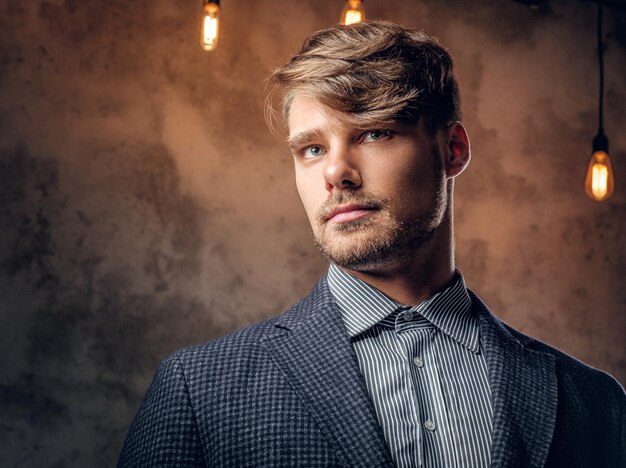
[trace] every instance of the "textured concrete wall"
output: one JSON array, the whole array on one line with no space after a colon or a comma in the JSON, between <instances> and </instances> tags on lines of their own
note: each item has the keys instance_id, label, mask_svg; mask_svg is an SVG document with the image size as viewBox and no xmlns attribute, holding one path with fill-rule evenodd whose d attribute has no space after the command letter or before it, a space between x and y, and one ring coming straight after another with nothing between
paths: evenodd
<instances>
[{"instance_id":1,"label":"textured concrete wall","mask_svg":"<svg viewBox=\"0 0 626 468\"><path fill-rule=\"evenodd\" d=\"M200 0L64 0L33 1L1 0L0 11L0 465L4 466L108 466L113 461L158 360L174 349L211 338L278 313L305 293L326 268L311 243L308 225L295 190L290 156L280 138L270 136L263 122L264 81L270 70L286 61L309 33L335 22L342 4L337 0L223 0L223 33L219 50L207 55L197 44ZM612 200L599 204L586 198L582 185L596 123L595 5L584 1L550 1L551 10L536 13L512 1L445 2L433 0L367 1L369 16L394 20L437 35L456 58L467 124L473 144L472 168L458 180L456 197L458 264L469 282L504 320L626 381L626 135L623 130L626 107L626 14L607 10L607 122L618 187Z\"/></svg>"}]
</instances>

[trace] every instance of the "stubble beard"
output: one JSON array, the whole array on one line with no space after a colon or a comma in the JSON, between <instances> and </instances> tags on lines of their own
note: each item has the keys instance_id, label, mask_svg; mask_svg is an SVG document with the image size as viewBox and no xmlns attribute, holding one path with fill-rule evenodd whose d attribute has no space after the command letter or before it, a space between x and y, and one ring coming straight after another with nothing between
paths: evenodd
<instances>
[{"instance_id":1,"label":"stubble beard","mask_svg":"<svg viewBox=\"0 0 626 468\"><path fill-rule=\"evenodd\" d=\"M394 218L389 211L390 200L375 195L356 192L343 192L326 203L318 214L319 229L314 235L315 244L327 260L343 268L362 272L379 270L395 263L415 257L431 240L444 217L446 209L446 201L445 180L438 174L430 210L418 219L403 221ZM323 223L323 217L330 207L349 202L360 203L376 209L372 216L366 216L350 222L339 224Z\"/></svg>"}]
</instances>

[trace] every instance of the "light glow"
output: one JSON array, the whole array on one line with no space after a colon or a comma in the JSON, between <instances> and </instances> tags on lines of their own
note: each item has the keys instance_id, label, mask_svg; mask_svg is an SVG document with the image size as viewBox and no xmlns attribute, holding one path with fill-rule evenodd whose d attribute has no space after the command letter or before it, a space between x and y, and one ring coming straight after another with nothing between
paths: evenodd
<instances>
[{"instance_id":1,"label":"light glow","mask_svg":"<svg viewBox=\"0 0 626 468\"><path fill-rule=\"evenodd\" d=\"M614 188L614 180L612 166L608 154L603 151L597 151L593 153L588 169L585 182L585 190L589 197L597 201L602 201L607 199L612 195Z\"/></svg>"},{"instance_id":2,"label":"light glow","mask_svg":"<svg viewBox=\"0 0 626 468\"><path fill-rule=\"evenodd\" d=\"M362 16L360 11L356 10L348 10L346 13L345 23L343 24L348 25L360 22L362 21Z\"/></svg>"},{"instance_id":3,"label":"light glow","mask_svg":"<svg viewBox=\"0 0 626 468\"><path fill-rule=\"evenodd\" d=\"M362 3L362 0L346 0L341 16L340 20L340 24L347 25L353 24L361 22L365 20L365 14Z\"/></svg>"},{"instance_id":4,"label":"light glow","mask_svg":"<svg viewBox=\"0 0 626 468\"><path fill-rule=\"evenodd\" d=\"M207 16L204 17L203 32L203 42L208 45L213 45L217 37L218 20L216 18L212 18Z\"/></svg>"},{"instance_id":5,"label":"light glow","mask_svg":"<svg viewBox=\"0 0 626 468\"><path fill-rule=\"evenodd\" d=\"M204 50L209 51L215 50L217 46L219 35L219 19L220 7L215 3L209 2L204 5L203 10L203 16L201 32L201 45Z\"/></svg>"}]
</instances>

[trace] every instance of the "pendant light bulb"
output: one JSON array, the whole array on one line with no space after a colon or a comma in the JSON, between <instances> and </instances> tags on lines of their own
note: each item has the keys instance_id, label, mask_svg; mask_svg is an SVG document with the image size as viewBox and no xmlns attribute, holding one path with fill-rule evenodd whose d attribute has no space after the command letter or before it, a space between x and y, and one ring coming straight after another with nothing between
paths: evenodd
<instances>
[{"instance_id":1,"label":"pendant light bulb","mask_svg":"<svg viewBox=\"0 0 626 468\"><path fill-rule=\"evenodd\" d=\"M212 51L216 49L218 43L220 22L220 13L219 0L204 0L201 30L201 47L206 51Z\"/></svg>"},{"instance_id":2,"label":"pendant light bulb","mask_svg":"<svg viewBox=\"0 0 626 468\"><path fill-rule=\"evenodd\" d=\"M346 0L341 16L340 20L340 24L347 25L361 22L365 20L365 13L363 7L363 0Z\"/></svg>"},{"instance_id":3,"label":"pendant light bulb","mask_svg":"<svg viewBox=\"0 0 626 468\"><path fill-rule=\"evenodd\" d=\"M612 194L614 190L614 178L612 166L608 152L608 138L602 133L598 133L593 141L593 151L591 159L589 163L585 181L585 190L588 196L594 200L599 201L603 201L609 198Z\"/></svg>"},{"instance_id":4,"label":"pendant light bulb","mask_svg":"<svg viewBox=\"0 0 626 468\"><path fill-rule=\"evenodd\" d=\"M603 126L604 78L604 52L602 44L602 2L598 1L597 28L597 47L599 70L599 88L598 111L598 131L592 142L592 156L589 163L585 179L585 190L588 196L594 200L599 201L603 201L609 198L612 194L614 190L614 179L612 166L608 152L609 143L607 137L604 133Z\"/></svg>"}]
</instances>

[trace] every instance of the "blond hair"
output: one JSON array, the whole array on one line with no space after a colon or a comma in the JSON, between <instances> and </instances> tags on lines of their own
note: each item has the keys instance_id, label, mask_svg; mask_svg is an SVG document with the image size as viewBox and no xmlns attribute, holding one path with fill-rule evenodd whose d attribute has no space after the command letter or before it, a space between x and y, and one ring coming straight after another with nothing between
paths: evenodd
<instances>
[{"instance_id":1,"label":"blond hair","mask_svg":"<svg viewBox=\"0 0 626 468\"><path fill-rule=\"evenodd\" d=\"M275 70L269 79L274 86L268 97L267 112L269 124L277 113L272 106L272 95L277 89L283 92L282 107L283 119L287 120L291 103L296 93L301 93L314 98L329 108L346 113L348 119L361 126L393 121L416 122L423 117L430 133L461 118L458 87L453 71L453 62L446 50L439 45L434 37L385 21L370 21L347 26L339 25L315 33L305 41L299 53L283 66Z\"/></svg>"}]
</instances>

